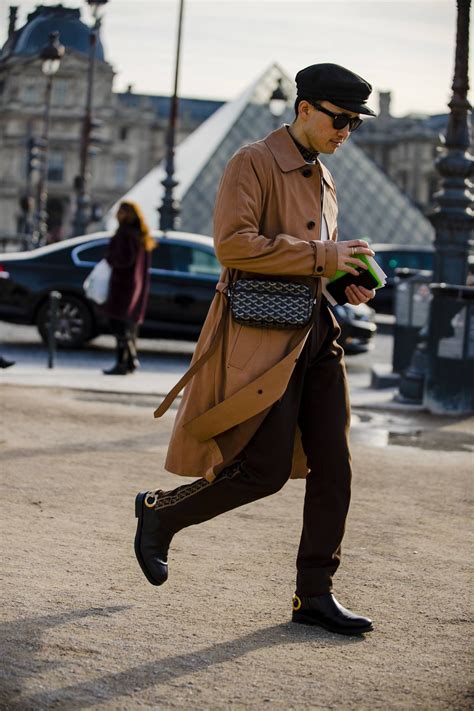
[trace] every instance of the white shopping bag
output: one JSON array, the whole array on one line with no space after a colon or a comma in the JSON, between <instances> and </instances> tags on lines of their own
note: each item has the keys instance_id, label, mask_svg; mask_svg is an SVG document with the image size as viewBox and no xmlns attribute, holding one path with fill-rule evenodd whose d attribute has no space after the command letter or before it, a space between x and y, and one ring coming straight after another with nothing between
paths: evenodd
<instances>
[{"instance_id":1,"label":"white shopping bag","mask_svg":"<svg viewBox=\"0 0 474 711\"><path fill-rule=\"evenodd\" d=\"M83 286L86 296L93 301L99 304L105 303L108 295L111 272L111 267L105 258L97 263L84 282Z\"/></svg>"}]
</instances>

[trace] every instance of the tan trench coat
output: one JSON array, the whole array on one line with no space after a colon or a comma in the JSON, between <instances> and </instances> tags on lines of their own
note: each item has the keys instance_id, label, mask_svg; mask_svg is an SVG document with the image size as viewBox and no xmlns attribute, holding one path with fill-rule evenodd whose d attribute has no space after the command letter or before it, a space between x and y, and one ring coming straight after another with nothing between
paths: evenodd
<instances>
[{"instance_id":1,"label":"tan trench coat","mask_svg":"<svg viewBox=\"0 0 474 711\"><path fill-rule=\"evenodd\" d=\"M296 360L304 345L309 331L256 329L236 324L229 315L226 288L229 279L255 275L293 275L318 287L321 276L330 277L336 272L337 205L334 183L328 170L321 164L313 166L307 165L284 126L262 140L239 150L229 162L222 179L217 197L214 218L214 237L216 254L224 269L196 348L191 366L213 346L212 354L186 385L176 417L165 464L167 470L176 474L213 480L220 470L239 454L255 432L271 406L283 395L292 373ZM307 465L298 431L295 443L292 476L307 476ZM321 185L324 217L328 226L329 241L320 242L321 202ZM159 407L154 416L163 414Z\"/></svg>"}]
</instances>

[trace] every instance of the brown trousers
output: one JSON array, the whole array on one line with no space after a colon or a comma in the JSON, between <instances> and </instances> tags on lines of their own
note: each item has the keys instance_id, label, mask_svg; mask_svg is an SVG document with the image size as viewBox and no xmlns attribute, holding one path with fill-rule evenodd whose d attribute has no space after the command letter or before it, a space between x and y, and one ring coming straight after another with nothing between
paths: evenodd
<instances>
[{"instance_id":1,"label":"brown trousers","mask_svg":"<svg viewBox=\"0 0 474 711\"><path fill-rule=\"evenodd\" d=\"M350 408L342 348L336 342L339 329L327 306L322 303L317 321L310 334L282 398L273 405L257 432L234 463L222 471L211 484L203 478L166 493L158 500L157 506L163 526L173 532L210 519L222 513L276 492L283 487L290 475L296 424L300 426L303 444L310 471L306 479L302 533L297 558L297 594L307 596L322 594L332 589L332 578L339 565L341 545L350 498L351 466L348 438Z\"/></svg>"}]
</instances>

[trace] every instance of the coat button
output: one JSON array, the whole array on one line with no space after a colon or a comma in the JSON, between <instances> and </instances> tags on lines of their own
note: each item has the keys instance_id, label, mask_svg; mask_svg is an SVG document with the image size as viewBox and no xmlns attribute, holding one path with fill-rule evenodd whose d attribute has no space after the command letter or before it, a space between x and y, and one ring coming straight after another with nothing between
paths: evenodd
<instances>
[{"instance_id":1,"label":"coat button","mask_svg":"<svg viewBox=\"0 0 474 711\"><path fill-rule=\"evenodd\" d=\"M263 394L263 390L261 389L259 389L258 392L258 394Z\"/></svg>"},{"instance_id":2,"label":"coat button","mask_svg":"<svg viewBox=\"0 0 474 711\"><path fill-rule=\"evenodd\" d=\"M314 228L316 224L313 220L309 220L307 224L307 228L310 230L314 229Z\"/></svg>"},{"instance_id":3,"label":"coat button","mask_svg":"<svg viewBox=\"0 0 474 711\"><path fill-rule=\"evenodd\" d=\"M317 272L321 272L323 271L323 267L322 266L318 266L316 269Z\"/></svg>"},{"instance_id":4,"label":"coat button","mask_svg":"<svg viewBox=\"0 0 474 711\"><path fill-rule=\"evenodd\" d=\"M311 177L312 173L312 170L308 168L307 168L302 171L303 178L304 177L306 178Z\"/></svg>"}]
</instances>

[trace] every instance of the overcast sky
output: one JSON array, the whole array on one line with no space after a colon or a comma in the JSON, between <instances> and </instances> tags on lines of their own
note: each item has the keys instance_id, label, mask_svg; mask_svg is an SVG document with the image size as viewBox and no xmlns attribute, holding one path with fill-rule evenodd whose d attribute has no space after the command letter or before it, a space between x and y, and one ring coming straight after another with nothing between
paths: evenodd
<instances>
[{"instance_id":1,"label":"overcast sky","mask_svg":"<svg viewBox=\"0 0 474 711\"><path fill-rule=\"evenodd\" d=\"M225 99L232 99L273 62L277 62L292 78L297 70L310 64L329 61L344 65L366 78L376 90L392 90L392 112L396 115L446 112L452 85L456 15L456 0L185 0L180 83L180 93L184 96ZM106 7L103 25L103 40L107 59L117 72L115 90L125 90L130 83L137 93L170 94L172 86L179 0L110 0ZM0 0L2 43L6 37L9 4L18 5L21 24L38 3L30 0ZM87 22L90 16L84 0L63 0L64 6L85 8L83 17ZM44 5L57 4L59 0L43 0Z\"/></svg>"}]
</instances>

